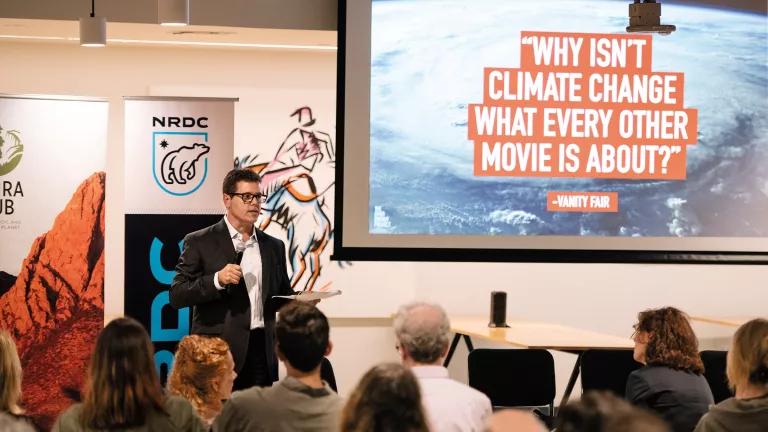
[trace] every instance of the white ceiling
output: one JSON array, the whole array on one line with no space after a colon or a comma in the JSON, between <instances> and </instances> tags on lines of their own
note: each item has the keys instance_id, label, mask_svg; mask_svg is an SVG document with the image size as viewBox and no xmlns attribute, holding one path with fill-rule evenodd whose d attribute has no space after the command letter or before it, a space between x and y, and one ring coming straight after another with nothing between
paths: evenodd
<instances>
[{"instance_id":1,"label":"white ceiling","mask_svg":"<svg viewBox=\"0 0 768 432\"><path fill-rule=\"evenodd\" d=\"M182 27L166 27L154 24L107 22L107 46L129 45L142 46L172 46L204 48L259 49L285 49L335 51L337 39L336 31L269 29L193 25ZM0 18L0 41L60 43L65 44L79 44L79 23L75 21Z\"/></svg>"},{"instance_id":2,"label":"white ceiling","mask_svg":"<svg viewBox=\"0 0 768 432\"><path fill-rule=\"evenodd\" d=\"M316 30L335 31L337 27L337 0L190 0L190 22L194 25L284 29ZM74 21L90 13L91 0L0 0L0 18L65 20ZM106 17L108 22L137 23L153 24L157 22L157 0L95 0L96 15Z\"/></svg>"}]
</instances>

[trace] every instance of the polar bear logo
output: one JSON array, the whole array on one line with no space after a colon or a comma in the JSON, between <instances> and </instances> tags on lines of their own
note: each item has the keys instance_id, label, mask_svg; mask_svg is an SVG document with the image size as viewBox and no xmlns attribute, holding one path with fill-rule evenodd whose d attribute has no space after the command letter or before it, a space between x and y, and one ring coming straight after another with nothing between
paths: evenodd
<instances>
[{"instance_id":1,"label":"polar bear logo","mask_svg":"<svg viewBox=\"0 0 768 432\"><path fill-rule=\"evenodd\" d=\"M167 184L186 184L187 180L191 180L195 177L196 171L196 165L199 159L210 151L210 147L204 144L199 143L195 143L191 146L184 146L168 153L163 159L161 165L161 174L163 181Z\"/></svg>"}]
</instances>

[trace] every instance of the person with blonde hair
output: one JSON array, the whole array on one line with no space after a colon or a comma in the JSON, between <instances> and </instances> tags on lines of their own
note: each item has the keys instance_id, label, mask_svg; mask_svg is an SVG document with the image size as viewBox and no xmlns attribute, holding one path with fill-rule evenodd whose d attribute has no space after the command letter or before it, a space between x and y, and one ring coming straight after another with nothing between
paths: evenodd
<instances>
[{"instance_id":1,"label":"person with blonde hair","mask_svg":"<svg viewBox=\"0 0 768 432\"><path fill-rule=\"evenodd\" d=\"M14 415L19 415L23 414L23 410L19 404L21 397L22 370L20 361L14 340L7 331L3 330L0 333L0 412L5 412Z\"/></svg>"},{"instance_id":2,"label":"person with blonde hair","mask_svg":"<svg viewBox=\"0 0 768 432\"><path fill-rule=\"evenodd\" d=\"M768 430L768 319L754 319L741 326L735 333L730 351L728 352L726 373L730 387L736 396L725 400L715 406L701 418L695 430L697 432L755 432Z\"/></svg>"},{"instance_id":3,"label":"person with blonde hair","mask_svg":"<svg viewBox=\"0 0 768 432\"><path fill-rule=\"evenodd\" d=\"M87 373L83 401L72 406L59 416L53 428L54 432L104 431L110 430L201 432L205 429L190 403L177 396L167 396L163 392L153 359L153 348L148 334L142 325L128 317L113 319L98 335Z\"/></svg>"},{"instance_id":4,"label":"person with blonde hair","mask_svg":"<svg viewBox=\"0 0 768 432\"><path fill-rule=\"evenodd\" d=\"M168 378L167 388L170 393L184 398L190 402L203 422L209 426L222 410L222 401L229 399L236 374L232 355L226 342L222 339L217 337L197 335L187 335L180 341L176 353L173 367Z\"/></svg>"},{"instance_id":5,"label":"person with blonde hair","mask_svg":"<svg viewBox=\"0 0 768 432\"><path fill-rule=\"evenodd\" d=\"M410 370L400 364L392 363L385 363L373 367L363 376L355 389L350 396L342 413L341 432L426 432L430 431L422 405L421 392L416 378Z\"/></svg>"},{"instance_id":6,"label":"person with blonde hair","mask_svg":"<svg viewBox=\"0 0 768 432\"><path fill-rule=\"evenodd\" d=\"M15 343L10 334L4 330L0 330L0 422L1 430L34 430L28 420L23 416L24 412L19 403L21 398L22 368Z\"/></svg>"}]
</instances>

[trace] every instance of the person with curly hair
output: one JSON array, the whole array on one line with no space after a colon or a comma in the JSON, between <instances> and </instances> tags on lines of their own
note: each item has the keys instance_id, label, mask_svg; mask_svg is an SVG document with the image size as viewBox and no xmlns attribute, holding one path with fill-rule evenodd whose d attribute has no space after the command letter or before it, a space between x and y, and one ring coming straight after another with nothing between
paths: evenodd
<instances>
[{"instance_id":1,"label":"person with curly hair","mask_svg":"<svg viewBox=\"0 0 768 432\"><path fill-rule=\"evenodd\" d=\"M691 432L699 420L714 402L711 390L703 375L704 367L698 352L698 341L686 314L672 306L658 309L646 310L638 314L638 321L634 328L634 359L645 366L631 373L628 378L626 388L626 398L635 405L647 408L655 412L670 424L674 432Z\"/></svg>"},{"instance_id":2,"label":"person with curly hair","mask_svg":"<svg viewBox=\"0 0 768 432\"><path fill-rule=\"evenodd\" d=\"M729 385L736 395L723 401L711 409L700 421L695 432L758 432L768 430L768 319L754 319L741 326L735 333L727 359L726 373Z\"/></svg>"},{"instance_id":3,"label":"person with curly hair","mask_svg":"<svg viewBox=\"0 0 768 432\"><path fill-rule=\"evenodd\" d=\"M422 406L422 400L418 381L411 371L402 365L393 363L385 363L373 367L364 375L350 396L342 413L341 432L430 432L427 418Z\"/></svg>"},{"instance_id":4,"label":"person with curly hair","mask_svg":"<svg viewBox=\"0 0 768 432\"><path fill-rule=\"evenodd\" d=\"M178 346L173 367L168 378L167 388L170 393L184 398L192 404L201 420L209 427L222 410L222 401L230 398L234 380L237 375L234 369L234 360L227 344L223 339L211 336L193 335L188 335L181 340Z\"/></svg>"}]
</instances>

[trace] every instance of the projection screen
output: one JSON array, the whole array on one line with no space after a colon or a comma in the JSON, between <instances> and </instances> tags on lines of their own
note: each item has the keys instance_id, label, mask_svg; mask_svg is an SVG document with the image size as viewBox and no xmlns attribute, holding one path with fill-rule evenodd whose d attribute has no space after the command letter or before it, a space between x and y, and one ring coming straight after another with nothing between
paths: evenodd
<instances>
[{"instance_id":1,"label":"projection screen","mask_svg":"<svg viewBox=\"0 0 768 432\"><path fill-rule=\"evenodd\" d=\"M397 260L768 263L768 38L765 13L709 7L694 2L661 4L661 23L677 27L668 35L628 32L630 1L598 0L543 0L532 2L498 0L449 0L341 1L339 5L339 31L334 259Z\"/></svg>"}]
</instances>

